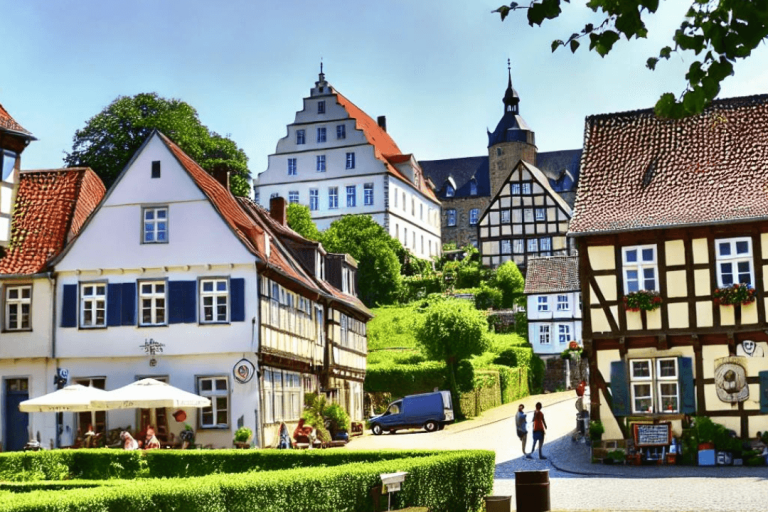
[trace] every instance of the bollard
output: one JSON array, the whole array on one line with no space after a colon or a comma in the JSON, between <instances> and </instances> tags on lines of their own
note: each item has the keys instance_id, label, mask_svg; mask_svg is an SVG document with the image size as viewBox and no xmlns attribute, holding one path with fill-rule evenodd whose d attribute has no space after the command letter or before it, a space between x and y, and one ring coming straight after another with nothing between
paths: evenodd
<instances>
[{"instance_id":1,"label":"bollard","mask_svg":"<svg viewBox=\"0 0 768 512\"><path fill-rule=\"evenodd\" d=\"M548 470L543 470L539 471L523 471L515 472L516 508L517 512L546 512L550 511L550 501L549 478Z\"/></svg>"},{"instance_id":2,"label":"bollard","mask_svg":"<svg viewBox=\"0 0 768 512\"><path fill-rule=\"evenodd\" d=\"M485 496L485 507L486 512L511 512L511 496Z\"/></svg>"}]
</instances>

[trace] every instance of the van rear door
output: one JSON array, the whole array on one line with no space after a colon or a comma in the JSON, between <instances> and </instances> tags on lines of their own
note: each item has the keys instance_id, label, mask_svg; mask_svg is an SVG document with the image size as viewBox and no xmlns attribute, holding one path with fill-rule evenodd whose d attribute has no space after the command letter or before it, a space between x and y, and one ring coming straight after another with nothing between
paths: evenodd
<instances>
[{"instance_id":1,"label":"van rear door","mask_svg":"<svg viewBox=\"0 0 768 512\"><path fill-rule=\"evenodd\" d=\"M443 410L445 417L445 421L454 421L454 414L451 395L450 391L440 391L441 397L442 395Z\"/></svg>"}]
</instances>

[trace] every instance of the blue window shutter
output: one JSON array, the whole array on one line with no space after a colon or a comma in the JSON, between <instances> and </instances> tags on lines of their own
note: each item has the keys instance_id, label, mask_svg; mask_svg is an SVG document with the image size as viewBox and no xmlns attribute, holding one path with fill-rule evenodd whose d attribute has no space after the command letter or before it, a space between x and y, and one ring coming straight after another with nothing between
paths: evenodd
<instances>
[{"instance_id":1,"label":"blue window shutter","mask_svg":"<svg viewBox=\"0 0 768 512\"><path fill-rule=\"evenodd\" d=\"M235 278L230 280L231 312L231 322L240 322L245 321L245 315L244 278Z\"/></svg>"},{"instance_id":2,"label":"blue window shutter","mask_svg":"<svg viewBox=\"0 0 768 512\"><path fill-rule=\"evenodd\" d=\"M72 285L63 285L62 313L61 320L61 327L77 327L78 285L74 284Z\"/></svg>"},{"instance_id":3,"label":"blue window shutter","mask_svg":"<svg viewBox=\"0 0 768 512\"><path fill-rule=\"evenodd\" d=\"M121 288L121 293L122 297L121 304L121 325L136 325L136 304L137 300L136 291L136 282L130 282L128 283L122 283Z\"/></svg>"},{"instance_id":4,"label":"blue window shutter","mask_svg":"<svg viewBox=\"0 0 768 512\"><path fill-rule=\"evenodd\" d=\"M169 309L168 320L169 323L194 323L196 320L196 299L197 281L170 281L168 284L168 305Z\"/></svg>"},{"instance_id":5,"label":"blue window shutter","mask_svg":"<svg viewBox=\"0 0 768 512\"><path fill-rule=\"evenodd\" d=\"M759 372L759 381L760 403L760 412L764 414L768 413L768 371Z\"/></svg>"},{"instance_id":6,"label":"blue window shutter","mask_svg":"<svg viewBox=\"0 0 768 512\"><path fill-rule=\"evenodd\" d=\"M610 376L613 405L613 410L614 416L627 416L631 413L629 387L627 379L627 370L625 361L616 361L611 363L611 372Z\"/></svg>"},{"instance_id":7,"label":"blue window shutter","mask_svg":"<svg viewBox=\"0 0 768 512\"><path fill-rule=\"evenodd\" d=\"M107 288L107 326L118 326L122 325L122 321L121 317L122 313L122 285L119 283L108 283Z\"/></svg>"},{"instance_id":8,"label":"blue window shutter","mask_svg":"<svg viewBox=\"0 0 768 512\"><path fill-rule=\"evenodd\" d=\"M679 357L678 362L681 403L681 412L687 414L695 414L696 410L695 389L695 385L693 371L693 359L688 357Z\"/></svg>"}]
</instances>

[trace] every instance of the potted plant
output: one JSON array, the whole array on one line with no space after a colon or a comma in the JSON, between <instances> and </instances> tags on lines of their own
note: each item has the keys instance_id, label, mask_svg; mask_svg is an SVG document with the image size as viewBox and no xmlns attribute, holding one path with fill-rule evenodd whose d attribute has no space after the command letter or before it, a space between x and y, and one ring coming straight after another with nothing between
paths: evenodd
<instances>
[{"instance_id":1,"label":"potted plant","mask_svg":"<svg viewBox=\"0 0 768 512\"><path fill-rule=\"evenodd\" d=\"M624 308L628 311L634 312L645 311L653 311L659 308L662 303L662 299L658 291L640 290L638 291L629 293L623 297Z\"/></svg>"},{"instance_id":2,"label":"potted plant","mask_svg":"<svg viewBox=\"0 0 768 512\"><path fill-rule=\"evenodd\" d=\"M721 288L716 288L713 293L714 301L715 305L729 306L732 305L746 305L750 304L756 300L756 292L754 288L745 283L741 283Z\"/></svg>"},{"instance_id":3,"label":"potted plant","mask_svg":"<svg viewBox=\"0 0 768 512\"><path fill-rule=\"evenodd\" d=\"M251 429L247 427L243 426L238 429L235 433L234 438L234 445L238 448L249 448L250 446L249 442L252 437L253 433Z\"/></svg>"},{"instance_id":4,"label":"potted plant","mask_svg":"<svg viewBox=\"0 0 768 512\"><path fill-rule=\"evenodd\" d=\"M594 446L596 442L599 443L605 430L604 426L601 421L590 421L589 426L589 436L592 441Z\"/></svg>"},{"instance_id":5,"label":"potted plant","mask_svg":"<svg viewBox=\"0 0 768 512\"><path fill-rule=\"evenodd\" d=\"M626 459L626 452L622 449L618 449L608 452L603 461L604 464L623 464Z\"/></svg>"}]
</instances>

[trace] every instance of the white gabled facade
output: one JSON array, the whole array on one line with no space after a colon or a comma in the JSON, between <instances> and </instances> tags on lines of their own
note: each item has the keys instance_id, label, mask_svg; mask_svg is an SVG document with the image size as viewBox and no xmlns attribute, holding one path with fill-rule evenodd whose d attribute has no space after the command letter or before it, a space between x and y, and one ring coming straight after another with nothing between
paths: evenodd
<instances>
[{"instance_id":1,"label":"white gabled facade","mask_svg":"<svg viewBox=\"0 0 768 512\"><path fill-rule=\"evenodd\" d=\"M278 141L276 152L269 156L268 168L253 181L256 203L268 205L271 197L278 196L308 206L319 230L327 229L333 221L346 214L368 214L421 259L440 255L440 204L423 179L420 167L412 155L403 155L386 131L384 117L376 122L327 83L322 71L309 97L303 99L303 109L296 113L294 122L287 126L287 135Z\"/></svg>"}]
</instances>

